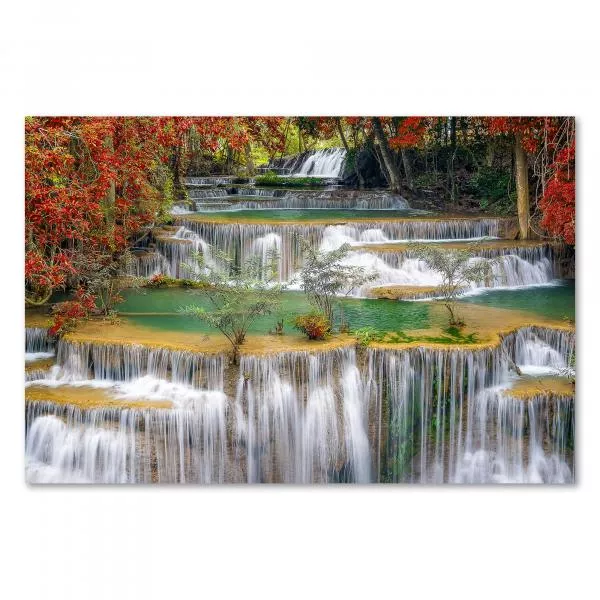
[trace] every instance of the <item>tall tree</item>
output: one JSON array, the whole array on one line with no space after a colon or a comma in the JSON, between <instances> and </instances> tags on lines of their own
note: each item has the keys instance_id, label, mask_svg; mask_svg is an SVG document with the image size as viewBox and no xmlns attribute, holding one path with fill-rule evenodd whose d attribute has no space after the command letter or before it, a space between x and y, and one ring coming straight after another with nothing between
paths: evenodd
<instances>
[{"instance_id":1,"label":"tall tree","mask_svg":"<svg viewBox=\"0 0 600 600\"><path fill-rule=\"evenodd\" d=\"M401 193L401 183L400 174L389 146L388 139L384 131L380 117L373 117L371 119L374 135L382 156L387 176L388 181L391 191L398 193Z\"/></svg>"}]
</instances>

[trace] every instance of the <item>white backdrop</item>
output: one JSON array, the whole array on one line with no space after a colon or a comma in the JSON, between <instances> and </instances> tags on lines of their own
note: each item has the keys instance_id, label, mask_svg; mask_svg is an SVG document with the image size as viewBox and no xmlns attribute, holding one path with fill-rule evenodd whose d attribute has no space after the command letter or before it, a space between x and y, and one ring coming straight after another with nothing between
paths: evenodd
<instances>
[{"instance_id":1,"label":"white backdrop","mask_svg":"<svg viewBox=\"0 0 600 600\"><path fill-rule=\"evenodd\" d=\"M3 250L2 390L1 566L0 588L5 598L82 599L161 598L331 598L370 597L490 599L597 598L600 416L598 394L598 260L594 244L600 224L598 182L599 107L597 20L584 2L503 0L502 4L462 1L387 5L383 1L330 3L312 1L232 3L105 1L98 3L38 0L3 7L0 66ZM22 289L23 165L23 116L30 114L566 114L578 116L578 321L577 486L568 488L374 487L299 488L281 487L149 488L143 487L27 488L23 481Z\"/></svg>"}]
</instances>

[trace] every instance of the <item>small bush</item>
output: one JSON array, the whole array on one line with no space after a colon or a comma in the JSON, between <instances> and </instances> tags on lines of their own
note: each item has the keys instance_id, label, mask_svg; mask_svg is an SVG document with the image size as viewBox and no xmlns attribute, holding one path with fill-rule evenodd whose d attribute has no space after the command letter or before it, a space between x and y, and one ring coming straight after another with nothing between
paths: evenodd
<instances>
[{"instance_id":1,"label":"small bush","mask_svg":"<svg viewBox=\"0 0 600 600\"><path fill-rule=\"evenodd\" d=\"M296 317L293 322L294 327L305 334L310 340L323 340L331 334L331 323L323 314L317 313L309 313L311 314L301 315Z\"/></svg>"},{"instance_id":2,"label":"small bush","mask_svg":"<svg viewBox=\"0 0 600 600\"><path fill-rule=\"evenodd\" d=\"M377 330L372 327L365 327L354 331L353 334L360 346L366 347L372 342L382 341L386 334Z\"/></svg>"},{"instance_id":3,"label":"small bush","mask_svg":"<svg viewBox=\"0 0 600 600\"><path fill-rule=\"evenodd\" d=\"M170 284L175 280L163 274L157 274L149 278L146 284L146 287L150 287L157 288L168 286Z\"/></svg>"}]
</instances>

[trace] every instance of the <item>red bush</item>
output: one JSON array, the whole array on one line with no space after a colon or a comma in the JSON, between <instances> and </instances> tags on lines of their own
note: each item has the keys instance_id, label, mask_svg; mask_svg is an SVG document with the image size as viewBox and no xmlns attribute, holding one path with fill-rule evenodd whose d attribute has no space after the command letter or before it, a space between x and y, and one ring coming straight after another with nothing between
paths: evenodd
<instances>
[{"instance_id":1,"label":"red bush","mask_svg":"<svg viewBox=\"0 0 600 600\"><path fill-rule=\"evenodd\" d=\"M324 340L331 332L331 324L327 318L323 315L318 313L313 313L305 315L300 315L294 319L294 327L304 333L310 340Z\"/></svg>"}]
</instances>

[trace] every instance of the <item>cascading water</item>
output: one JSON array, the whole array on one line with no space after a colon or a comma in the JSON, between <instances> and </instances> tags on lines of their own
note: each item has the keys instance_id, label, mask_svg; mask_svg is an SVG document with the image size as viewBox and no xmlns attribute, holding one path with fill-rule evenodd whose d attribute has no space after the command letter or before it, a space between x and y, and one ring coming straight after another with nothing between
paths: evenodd
<instances>
[{"instance_id":1,"label":"cascading water","mask_svg":"<svg viewBox=\"0 0 600 600\"><path fill-rule=\"evenodd\" d=\"M511 287L550 284L555 278L553 250L551 246L527 248L523 247L479 250L479 257L473 259L474 262L482 259L492 259L492 276L487 280L472 284L473 290L485 287ZM399 252L371 252L361 251L351 252L344 261L348 264L358 266L377 273L377 279L362 288L354 290L352 296L363 297L368 294L371 287L381 285L436 286L442 283L441 274L433 270L424 262L415 257L414 252L407 250ZM331 239L325 239L321 248L330 249L338 247L337 242Z\"/></svg>"},{"instance_id":2,"label":"cascading water","mask_svg":"<svg viewBox=\"0 0 600 600\"><path fill-rule=\"evenodd\" d=\"M450 482L488 483L497 482L565 483L573 481L573 445L574 414L572 398L542 396L527 400L510 397L511 376L509 358L519 360L519 348L536 336L556 350L565 361L574 348L574 335L568 332L538 329L534 334L529 328L507 337L498 349L478 351L430 350L422 348L406 351L369 350L369 381L381 383L372 386L371 407L379 416L377 431L377 447L383 449L379 471L382 481L397 481L431 483Z\"/></svg>"},{"instance_id":3,"label":"cascading water","mask_svg":"<svg viewBox=\"0 0 600 600\"><path fill-rule=\"evenodd\" d=\"M349 225L223 223L191 220L182 217L177 220L182 226L198 235L204 242L232 256L236 256L238 261L243 261L256 254L255 241L260 238L264 239L271 234L277 235L281 240L279 277L281 281L289 281L302 265L301 238L323 249L333 249L348 241L355 243L374 240L385 241L420 239L443 239L497 237L504 223L503 219L456 219L443 221L420 219L408 219L404 221L356 222Z\"/></svg>"},{"instance_id":4,"label":"cascading water","mask_svg":"<svg viewBox=\"0 0 600 600\"><path fill-rule=\"evenodd\" d=\"M267 167L267 170L271 169L285 176L292 175L290 176L304 177L308 176L335 179L342 176L346 153L345 149L341 148L329 148L322 150L310 151L284 158L271 161Z\"/></svg>"},{"instance_id":5,"label":"cascading water","mask_svg":"<svg viewBox=\"0 0 600 600\"><path fill-rule=\"evenodd\" d=\"M341 148L332 148L330 149L320 150L309 154L307 158L302 162L298 170L292 173L292 176L303 177L307 176L329 178L339 178L342 172L346 155L346 151Z\"/></svg>"},{"instance_id":6,"label":"cascading water","mask_svg":"<svg viewBox=\"0 0 600 600\"><path fill-rule=\"evenodd\" d=\"M230 178L220 177L187 177L183 179L186 186L219 186L228 185L232 182Z\"/></svg>"},{"instance_id":7,"label":"cascading water","mask_svg":"<svg viewBox=\"0 0 600 600\"><path fill-rule=\"evenodd\" d=\"M359 357L352 346L321 353L291 352L262 357L242 356L237 383L225 381L225 357L138 346L59 342L56 369L44 379L27 383L33 386L104 386L122 400L144 398L144 408L115 407L85 409L38 400L27 402L26 428L27 477L31 482L338 482L573 482L573 444L574 414L572 397L538 396L525 400L511 397L510 389L515 376L510 370L511 363L534 360L541 366L555 366L557 355L565 365L574 351L574 333L541 328L525 328L506 337L498 348L475 350L439 350L420 348L400 350L370 349ZM148 407L148 401L171 399L172 409ZM553 351L531 355L531 346L542 343Z\"/></svg>"},{"instance_id":8,"label":"cascading water","mask_svg":"<svg viewBox=\"0 0 600 600\"><path fill-rule=\"evenodd\" d=\"M45 328L26 328L25 347L25 363L32 362L54 356L54 342L48 334L48 330Z\"/></svg>"},{"instance_id":9,"label":"cascading water","mask_svg":"<svg viewBox=\"0 0 600 600\"><path fill-rule=\"evenodd\" d=\"M126 265L125 273L131 276L148 278L158 274L164 274L168 275L172 272L168 261L162 253L158 252L152 252L148 251L133 257L135 258Z\"/></svg>"}]
</instances>

